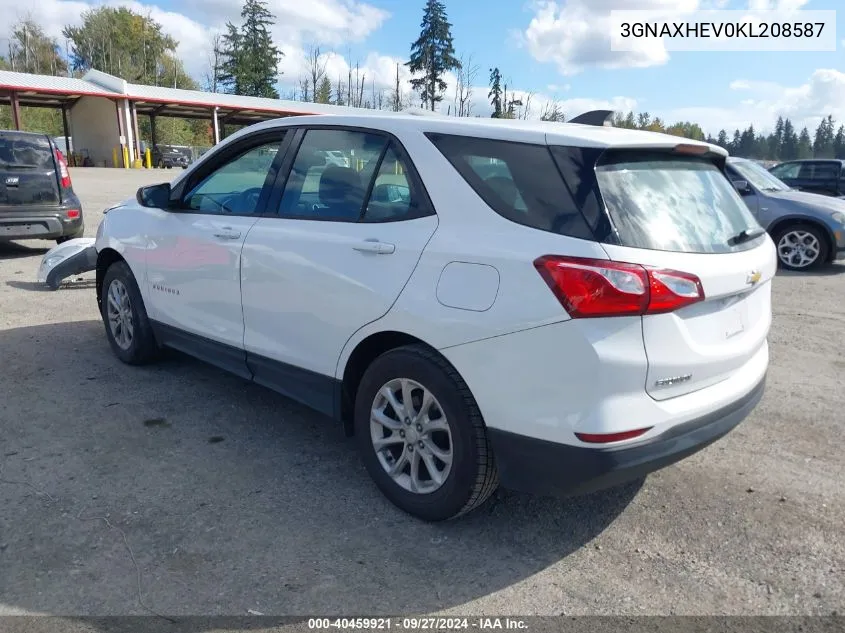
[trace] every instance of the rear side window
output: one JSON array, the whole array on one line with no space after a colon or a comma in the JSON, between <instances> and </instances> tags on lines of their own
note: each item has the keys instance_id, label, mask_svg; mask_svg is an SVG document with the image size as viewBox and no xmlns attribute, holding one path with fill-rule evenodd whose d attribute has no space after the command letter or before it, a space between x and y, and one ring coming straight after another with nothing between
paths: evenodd
<instances>
[{"instance_id":1,"label":"rear side window","mask_svg":"<svg viewBox=\"0 0 845 633\"><path fill-rule=\"evenodd\" d=\"M48 169L55 169L52 148L47 137L14 134L14 133L0 134L0 168L5 167Z\"/></svg>"},{"instance_id":2,"label":"rear side window","mask_svg":"<svg viewBox=\"0 0 845 633\"><path fill-rule=\"evenodd\" d=\"M731 246L731 239L747 228L756 227L757 223L734 188L717 166L705 158L669 156L660 152L607 152L596 168L599 189L621 245L654 250L694 253L725 253L754 247L758 240Z\"/></svg>"},{"instance_id":3,"label":"rear side window","mask_svg":"<svg viewBox=\"0 0 845 633\"><path fill-rule=\"evenodd\" d=\"M427 134L428 137L484 202L500 215L511 221L537 229L585 239L593 239L593 235L567 187L547 146L453 135Z\"/></svg>"}]
</instances>

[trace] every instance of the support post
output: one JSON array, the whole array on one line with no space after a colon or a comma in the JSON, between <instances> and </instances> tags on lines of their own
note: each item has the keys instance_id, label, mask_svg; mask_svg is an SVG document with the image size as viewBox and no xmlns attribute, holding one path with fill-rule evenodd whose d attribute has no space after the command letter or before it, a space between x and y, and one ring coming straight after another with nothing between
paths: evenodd
<instances>
[{"instance_id":1,"label":"support post","mask_svg":"<svg viewBox=\"0 0 845 633\"><path fill-rule=\"evenodd\" d=\"M66 146L66 152L67 156L65 157L68 162L68 164L73 165L73 163L70 139L70 133L67 115L67 105L63 103L61 107L63 129Z\"/></svg>"},{"instance_id":2,"label":"support post","mask_svg":"<svg viewBox=\"0 0 845 633\"><path fill-rule=\"evenodd\" d=\"M156 149L155 148L157 144L156 123L156 117L154 114L150 114L151 142L152 149Z\"/></svg>"},{"instance_id":3,"label":"support post","mask_svg":"<svg viewBox=\"0 0 845 633\"><path fill-rule=\"evenodd\" d=\"M21 121L20 108L17 91L10 91L10 101L13 119L16 131L21 129Z\"/></svg>"},{"instance_id":4,"label":"support post","mask_svg":"<svg viewBox=\"0 0 845 633\"><path fill-rule=\"evenodd\" d=\"M120 139L119 148L119 152L114 152L121 157L124 155L125 142L126 142L125 130L123 118L121 114L120 101L115 101L116 112L118 125L118 130ZM116 159L115 161L115 167L119 166Z\"/></svg>"},{"instance_id":5,"label":"support post","mask_svg":"<svg viewBox=\"0 0 845 633\"><path fill-rule=\"evenodd\" d=\"M132 123L130 103L129 99L124 99L124 114L126 125L126 150L123 154L127 157L125 167L127 169L132 167L132 161L135 154L134 147Z\"/></svg>"},{"instance_id":6,"label":"support post","mask_svg":"<svg viewBox=\"0 0 845 633\"><path fill-rule=\"evenodd\" d=\"M143 154L141 150L141 144L137 114L137 109L135 103L132 101L131 107L131 111L134 131L136 151L135 153L134 160L143 161Z\"/></svg>"},{"instance_id":7,"label":"support post","mask_svg":"<svg viewBox=\"0 0 845 633\"><path fill-rule=\"evenodd\" d=\"M220 142L220 130L218 118L218 108L219 107L215 106L212 111L213 129L213 140L214 146Z\"/></svg>"}]
</instances>

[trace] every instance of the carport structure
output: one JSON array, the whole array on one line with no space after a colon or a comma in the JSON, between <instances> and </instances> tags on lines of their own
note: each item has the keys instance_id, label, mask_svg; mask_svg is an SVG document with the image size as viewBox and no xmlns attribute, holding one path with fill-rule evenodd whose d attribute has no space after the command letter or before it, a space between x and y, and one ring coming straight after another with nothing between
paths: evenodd
<instances>
[{"instance_id":1,"label":"carport structure","mask_svg":"<svg viewBox=\"0 0 845 633\"><path fill-rule=\"evenodd\" d=\"M63 112L64 134L68 142L72 136L74 149L87 151L95 165L109 165L114 148L127 149L130 161L142 159L138 121L138 116L150 116L151 144L156 145L156 118L160 116L209 120L212 125L214 144L225 138L225 125L246 125L274 118L312 114L335 114L372 112L358 108L215 93L129 83L122 78L92 69L81 79L0 71L0 102L11 106L16 129L21 127L20 106L59 108Z\"/></svg>"}]
</instances>

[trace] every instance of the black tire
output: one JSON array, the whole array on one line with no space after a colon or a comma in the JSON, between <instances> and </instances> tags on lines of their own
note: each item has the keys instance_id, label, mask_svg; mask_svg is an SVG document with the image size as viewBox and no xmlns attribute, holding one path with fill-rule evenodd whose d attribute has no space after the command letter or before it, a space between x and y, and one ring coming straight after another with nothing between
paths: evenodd
<instances>
[{"instance_id":1,"label":"black tire","mask_svg":"<svg viewBox=\"0 0 845 633\"><path fill-rule=\"evenodd\" d=\"M497 488L498 478L493 453L487 438L485 425L477 404L468 387L455 369L440 355L422 346L413 345L393 349L380 356L369 366L361 380L356 397L354 419L356 436L367 470L383 494L395 505L404 511L426 521L442 521L458 517L482 505ZM437 399L449 424L453 452L451 469L442 485L432 492L423 494L410 492L395 482L382 466L372 442L370 430L370 411L378 392L388 381L405 377L422 385Z\"/></svg>"},{"instance_id":2,"label":"black tire","mask_svg":"<svg viewBox=\"0 0 845 633\"><path fill-rule=\"evenodd\" d=\"M796 223L785 226L778 230L774 237L774 242L777 250L778 264L785 269L795 271L804 271L813 270L827 263L829 255L829 248L828 239L823 230L811 224L801 223ZM781 255L780 243L783 237L792 231L802 231L810 234L819 242L819 251L816 260L811 264L804 266L798 266L791 264L783 259Z\"/></svg>"},{"instance_id":3,"label":"black tire","mask_svg":"<svg viewBox=\"0 0 845 633\"><path fill-rule=\"evenodd\" d=\"M127 263L119 261L112 264L107 270L104 276L101 293L101 315L109 343L114 353L122 362L132 365L141 365L149 363L157 359L160 351L155 338L136 280ZM131 342L126 348L120 346L116 340L109 323L108 312L108 293L113 281L119 281L126 290L130 303L130 316L133 330Z\"/></svg>"},{"instance_id":4,"label":"black tire","mask_svg":"<svg viewBox=\"0 0 845 633\"><path fill-rule=\"evenodd\" d=\"M83 229L71 235L63 236L60 237L55 240L57 244L61 244L70 240L80 238L84 236L84 229Z\"/></svg>"}]
</instances>

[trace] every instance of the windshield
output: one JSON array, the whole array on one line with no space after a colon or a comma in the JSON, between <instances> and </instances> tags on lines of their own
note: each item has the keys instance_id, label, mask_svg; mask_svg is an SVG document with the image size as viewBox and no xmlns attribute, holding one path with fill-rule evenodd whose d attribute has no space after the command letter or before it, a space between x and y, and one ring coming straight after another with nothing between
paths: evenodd
<instances>
[{"instance_id":1,"label":"windshield","mask_svg":"<svg viewBox=\"0 0 845 633\"><path fill-rule=\"evenodd\" d=\"M727 164L738 173L756 189L764 191L787 191L791 188L768 171L758 164L751 161L732 161Z\"/></svg>"},{"instance_id":2,"label":"windshield","mask_svg":"<svg viewBox=\"0 0 845 633\"><path fill-rule=\"evenodd\" d=\"M601 193L622 245L653 250L693 253L726 253L749 248L754 242L734 244L730 241L744 230L758 227L757 223L735 189L715 164L703 158L668 156L664 153L636 152L620 152L597 167L596 172Z\"/></svg>"}]
</instances>

